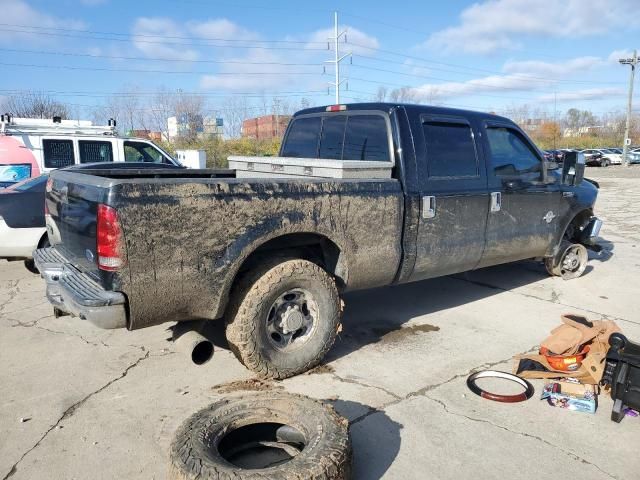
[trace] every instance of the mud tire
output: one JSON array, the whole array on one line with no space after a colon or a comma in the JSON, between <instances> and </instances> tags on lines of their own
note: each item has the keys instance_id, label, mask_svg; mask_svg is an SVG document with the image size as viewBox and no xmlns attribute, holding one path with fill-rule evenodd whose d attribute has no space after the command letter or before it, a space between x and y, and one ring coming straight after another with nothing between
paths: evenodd
<instances>
[{"instance_id":1,"label":"mud tire","mask_svg":"<svg viewBox=\"0 0 640 480\"><path fill-rule=\"evenodd\" d=\"M339 328L342 310L340 297L334 279L319 266L309 261L300 259L273 259L245 276L239 283L233 294L226 316L226 337L230 347L240 362L261 378L283 379L305 372L318 364L333 345ZM278 296L289 289L302 287L311 292L318 306L319 312L314 331L306 343L294 351L283 352L274 347L269 340L265 324L271 305Z\"/></svg>"},{"instance_id":2,"label":"mud tire","mask_svg":"<svg viewBox=\"0 0 640 480\"><path fill-rule=\"evenodd\" d=\"M303 396L272 391L246 396L225 398L194 414L180 426L170 446L169 479L176 480L214 479L219 480L291 480L295 479L324 480L350 479L352 454L347 420L336 414L332 407ZM282 424L294 428L304 436L304 446L300 452L288 461L267 468L247 469L235 466L225 459L218 448L225 437L235 429L256 423ZM277 437L279 442L287 442L286 438Z\"/></svg>"}]
</instances>

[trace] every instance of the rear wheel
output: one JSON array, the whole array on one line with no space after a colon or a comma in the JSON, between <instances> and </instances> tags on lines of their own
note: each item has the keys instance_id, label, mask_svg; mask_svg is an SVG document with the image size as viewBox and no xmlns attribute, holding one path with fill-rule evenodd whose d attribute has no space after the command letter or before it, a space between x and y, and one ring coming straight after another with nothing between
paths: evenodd
<instances>
[{"instance_id":1,"label":"rear wheel","mask_svg":"<svg viewBox=\"0 0 640 480\"><path fill-rule=\"evenodd\" d=\"M228 310L226 334L230 347L240 361L259 376L265 378L286 378L303 372L317 365L334 343L341 316L341 301L333 278L319 266L305 259L275 260L254 270L241 281L233 296Z\"/></svg>"}]
</instances>

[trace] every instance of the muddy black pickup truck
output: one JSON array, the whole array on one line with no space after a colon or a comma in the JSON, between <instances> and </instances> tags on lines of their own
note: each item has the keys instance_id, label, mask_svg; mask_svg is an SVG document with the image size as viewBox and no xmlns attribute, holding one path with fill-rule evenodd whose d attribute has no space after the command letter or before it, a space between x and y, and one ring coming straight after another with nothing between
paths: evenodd
<instances>
[{"instance_id":1,"label":"muddy black pickup truck","mask_svg":"<svg viewBox=\"0 0 640 480\"><path fill-rule=\"evenodd\" d=\"M105 328L137 329L163 323L224 319L229 345L242 363L262 377L285 378L315 366L332 345L340 326L342 292L415 281L533 257L545 262L550 273L568 278L581 275L587 260L585 246L593 246L601 224L593 211L598 185L583 178L585 160L579 153L565 160L563 168L543 160L542 153L516 124L505 118L489 114L427 106L369 103L305 109L294 116L284 136L279 158L233 158L231 164L243 166L227 170L157 170L63 169L51 173L46 193L47 227L52 247L35 251L34 257L57 315L70 314Z\"/></svg>"}]
</instances>

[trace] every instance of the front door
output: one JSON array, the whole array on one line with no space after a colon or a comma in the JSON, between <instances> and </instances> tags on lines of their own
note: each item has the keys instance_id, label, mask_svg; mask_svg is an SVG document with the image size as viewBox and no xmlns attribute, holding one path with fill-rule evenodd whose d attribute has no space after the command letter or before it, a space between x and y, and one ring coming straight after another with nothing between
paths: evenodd
<instances>
[{"instance_id":1,"label":"front door","mask_svg":"<svg viewBox=\"0 0 640 480\"><path fill-rule=\"evenodd\" d=\"M488 218L486 246L480 266L487 266L529 258L544 256L558 228L557 224L563 212L560 212L561 194L557 184L550 184L542 181L543 160L538 151L521 131L511 124L490 123L486 124L483 146L486 152L489 189L491 195L491 206Z\"/></svg>"},{"instance_id":2,"label":"front door","mask_svg":"<svg viewBox=\"0 0 640 480\"><path fill-rule=\"evenodd\" d=\"M421 200L421 210L417 237L416 260L411 280L418 280L455 273L475 268L480 261L485 241L485 231L489 202L485 165L476 144L477 130L466 118L446 115L425 115L420 118L422 135L414 135Z\"/></svg>"}]
</instances>

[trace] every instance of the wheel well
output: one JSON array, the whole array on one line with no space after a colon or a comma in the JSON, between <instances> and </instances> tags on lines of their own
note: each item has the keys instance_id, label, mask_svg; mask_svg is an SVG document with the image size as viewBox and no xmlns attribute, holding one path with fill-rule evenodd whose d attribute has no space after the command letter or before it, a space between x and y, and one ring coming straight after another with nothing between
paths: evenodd
<instances>
[{"instance_id":1,"label":"wheel well","mask_svg":"<svg viewBox=\"0 0 640 480\"><path fill-rule=\"evenodd\" d=\"M593 215L593 212L589 209L580 212L569 222L561 239L566 239L572 241L578 240L582 231Z\"/></svg>"},{"instance_id":2,"label":"wheel well","mask_svg":"<svg viewBox=\"0 0 640 480\"><path fill-rule=\"evenodd\" d=\"M315 263L334 276L339 290L344 288L348 280L348 271L344 256L338 246L328 238L322 235L313 233L293 233L274 238L262 244L247 257L240 267L233 283L235 285L244 274L252 269L264 259L279 256L283 258L301 258Z\"/></svg>"},{"instance_id":3,"label":"wheel well","mask_svg":"<svg viewBox=\"0 0 640 480\"><path fill-rule=\"evenodd\" d=\"M43 248L43 247L48 240L48 236L47 232L45 232L40 239L38 243L37 248Z\"/></svg>"}]
</instances>

